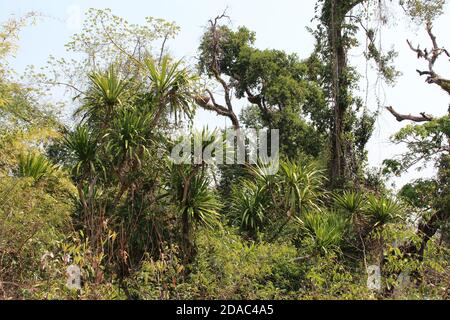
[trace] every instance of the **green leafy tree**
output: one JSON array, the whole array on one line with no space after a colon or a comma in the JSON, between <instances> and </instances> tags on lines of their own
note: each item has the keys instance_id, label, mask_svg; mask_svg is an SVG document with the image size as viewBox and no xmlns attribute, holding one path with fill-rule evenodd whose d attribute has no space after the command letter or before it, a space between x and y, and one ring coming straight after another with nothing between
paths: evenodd
<instances>
[{"instance_id":1,"label":"green leafy tree","mask_svg":"<svg viewBox=\"0 0 450 320\"><path fill-rule=\"evenodd\" d=\"M358 77L356 70L352 67L348 58L348 52L359 44L356 39L357 32L361 29L367 41L366 56L367 60L373 60L380 76L388 83L393 84L398 73L392 64L392 60L397 55L392 51L384 53L376 47L376 29L367 25L372 10L378 10L382 15L375 15L382 18L375 23L386 23L385 12L386 8L379 2L367 0L318 0L316 8L317 12L316 17L319 23L317 29L313 31L317 41L315 58L322 62L324 67L316 69L324 80L324 88L329 101L328 112L329 123L327 127L330 135L330 149L329 166L330 182L332 187L343 187L346 181L357 181L365 158L364 148L371 135L376 114L370 113L368 106L364 106L362 100L354 94ZM428 1L417 0L405 1L401 0L399 4L404 7L407 15L421 21L435 17L441 14L444 1L440 0Z\"/></svg>"},{"instance_id":2,"label":"green leafy tree","mask_svg":"<svg viewBox=\"0 0 450 320\"><path fill-rule=\"evenodd\" d=\"M234 128L242 128L242 120L246 126L254 128L263 127L280 129L282 153L293 159L303 153L316 156L320 151L323 143L322 136L316 128L305 120L307 106L324 104L324 97L317 80L313 79L307 63L301 60L294 54L288 54L280 50L261 50L255 47L255 33L244 27L240 27L235 31L219 22L227 16L223 15L210 20L210 25L202 38L199 50L200 54L198 67L201 74L215 81L225 93L225 105L220 104L209 89L205 89L205 94L197 99L199 105L220 115L230 118ZM240 119L233 109L231 91L234 90L235 97L239 99L246 99L250 104L243 112Z\"/></svg>"}]
</instances>

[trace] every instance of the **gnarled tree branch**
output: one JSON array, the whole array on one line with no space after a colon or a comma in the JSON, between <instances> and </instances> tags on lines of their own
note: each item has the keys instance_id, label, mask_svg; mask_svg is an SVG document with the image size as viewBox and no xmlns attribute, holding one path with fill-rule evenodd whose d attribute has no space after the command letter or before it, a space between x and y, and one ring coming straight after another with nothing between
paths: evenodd
<instances>
[{"instance_id":1,"label":"gnarled tree branch","mask_svg":"<svg viewBox=\"0 0 450 320\"><path fill-rule=\"evenodd\" d=\"M224 92L225 106L218 104L210 90L206 89L209 97L205 96L199 96L195 98L197 104L207 110L214 111L220 115L228 117L231 121L234 129L239 130L240 126L238 118L233 109L233 106L231 100L231 89L228 83L222 77L220 73L220 39L217 27L220 20L228 17L225 10L222 14L213 19L209 20L212 39L211 49L212 60L209 66L209 70L215 79L221 86Z\"/></svg>"},{"instance_id":2,"label":"gnarled tree branch","mask_svg":"<svg viewBox=\"0 0 450 320\"><path fill-rule=\"evenodd\" d=\"M437 42L436 37L433 33L431 21L426 24L426 30L431 40L432 44L432 48L428 49L426 48L422 50L418 44L416 48L412 44L408 39L407 42L409 46L412 51L416 52L418 59L423 59L428 61L428 71L423 71L417 70L420 76L426 75L427 77L426 82L430 84L435 84L441 87L445 91L450 95L450 80L444 78L439 75L434 71L434 67L435 63L440 56L444 54L448 57L450 57L450 53L444 48L439 46Z\"/></svg>"},{"instance_id":3,"label":"gnarled tree branch","mask_svg":"<svg viewBox=\"0 0 450 320\"><path fill-rule=\"evenodd\" d=\"M432 121L433 119L433 117L429 115L426 115L424 112L419 115L421 116L416 116L410 115L400 114L394 110L395 109L391 106L385 108L395 117L397 121L402 122L400 121L408 120L416 122L425 122Z\"/></svg>"}]
</instances>

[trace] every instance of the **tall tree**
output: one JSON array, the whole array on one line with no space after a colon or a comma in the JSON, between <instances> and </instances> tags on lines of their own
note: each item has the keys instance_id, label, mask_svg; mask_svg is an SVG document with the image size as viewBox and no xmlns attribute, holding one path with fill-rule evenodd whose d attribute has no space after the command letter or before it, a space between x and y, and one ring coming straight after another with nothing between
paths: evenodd
<instances>
[{"instance_id":1,"label":"tall tree","mask_svg":"<svg viewBox=\"0 0 450 320\"><path fill-rule=\"evenodd\" d=\"M224 12L223 14L214 18L209 20L209 25L208 29L203 37L200 47L200 71L206 73L209 78L213 78L221 88L224 94L225 105L223 105L218 102L210 89L206 88L206 95L197 97L196 100L199 105L208 110L214 111L218 114L229 118L235 131L241 127L241 126L237 115L232 104L231 85L227 82L222 73L223 55L223 42L226 37L222 32L223 28L219 25L220 19L228 18ZM237 43L238 47L241 43Z\"/></svg>"},{"instance_id":2,"label":"tall tree","mask_svg":"<svg viewBox=\"0 0 450 320\"><path fill-rule=\"evenodd\" d=\"M384 2L368 0L318 0L317 5L319 25L315 32L317 43L317 51L326 65L324 77L327 81L326 85L331 106L329 130L330 134L330 149L329 170L331 187L342 187L347 181L355 180L363 158L365 145L370 137L373 128L374 118L365 105L361 116L356 116L357 111L361 108L363 102L352 94L359 74L352 67L348 60L348 51L358 45L355 35L361 29L367 39L366 58L374 61L379 74L387 83L392 84L398 74L392 65L392 60L396 55L394 51L383 53L375 46L376 30L363 23L365 19L369 20L370 12L376 8L379 14L374 18L383 23L387 21ZM444 0L434 0L430 1L418 0L407 0L398 2L408 16L421 20L434 16L442 11Z\"/></svg>"},{"instance_id":3,"label":"tall tree","mask_svg":"<svg viewBox=\"0 0 450 320\"><path fill-rule=\"evenodd\" d=\"M358 75L348 62L348 53L357 43L354 37L361 20L361 14L350 14L358 6L369 1L363 0L319 0L318 5L319 10L318 18L320 23L315 33L317 41L317 51L325 65L324 76L327 82L326 86L331 106L329 117L330 149L329 170L331 187L342 187L348 180L354 180L360 165L356 155L355 142L359 141L359 148L363 154L364 147L370 137L374 119L366 109L358 120L355 115L357 110L361 107L362 102L353 96L352 92ZM359 126L361 128L360 133L355 129Z\"/></svg>"},{"instance_id":4,"label":"tall tree","mask_svg":"<svg viewBox=\"0 0 450 320\"><path fill-rule=\"evenodd\" d=\"M319 110L325 104L324 95L315 73L311 70L314 65L308 61L301 60L296 54L289 54L281 50L271 49L260 49L255 47L256 34L243 26L233 30L227 25L218 23L226 16L220 16L210 21L210 26L203 35L199 49L199 69L202 74L215 80L222 88L225 94L226 107L218 104L210 89L206 89L207 96L196 99L201 106L218 114L229 117L235 128L245 126L255 128L271 128L280 130L280 142L283 154L292 158L300 155L300 152L316 156L322 148L322 139L319 116L313 115L312 109ZM231 102L232 92L237 99L245 99L249 104L238 117ZM306 120L308 115L312 116L310 120Z\"/></svg>"}]
</instances>

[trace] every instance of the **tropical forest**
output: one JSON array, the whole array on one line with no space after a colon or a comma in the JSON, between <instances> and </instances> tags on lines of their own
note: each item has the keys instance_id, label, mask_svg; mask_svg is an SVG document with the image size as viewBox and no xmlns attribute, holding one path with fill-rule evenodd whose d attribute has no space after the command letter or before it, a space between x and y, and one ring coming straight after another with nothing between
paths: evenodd
<instances>
[{"instance_id":1,"label":"tropical forest","mask_svg":"<svg viewBox=\"0 0 450 320\"><path fill-rule=\"evenodd\" d=\"M0 0L0 300L449 300L450 292L450 4L444 0L356 0L258 1L254 0L124 1L24 1Z\"/></svg>"}]
</instances>

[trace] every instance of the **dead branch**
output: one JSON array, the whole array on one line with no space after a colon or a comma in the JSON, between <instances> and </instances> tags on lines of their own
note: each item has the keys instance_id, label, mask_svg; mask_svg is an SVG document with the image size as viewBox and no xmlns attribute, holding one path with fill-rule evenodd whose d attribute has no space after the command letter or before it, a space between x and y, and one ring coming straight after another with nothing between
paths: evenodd
<instances>
[{"instance_id":1,"label":"dead branch","mask_svg":"<svg viewBox=\"0 0 450 320\"><path fill-rule=\"evenodd\" d=\"M222 77L220 71L220 36L217 28L220 20L224 18L229 18L226 14L226 8L221 15L209 20L210 26L210 31L212 39L212 44L210 50L211 50L212 58L209 68L214 78L221 86L224 92L225 106L218 104L215 99L214 96L210 90L206 89L208 96L198 96L194 98L196 103L207 110L214 111L220 115L228 117L231 121L234 128L239 130L240 126L238 118L233 109L233 106L231 100L231 89L228 83Z\"/></svg>"},{"instance_id":2,"label":"dead branch","mask_svg":"<svg viewBox=\"0 0 450 320\"><path fill-rule=\"evenodd\" d=\"M426 82L430 84L435 84L441 87L445 91L450 95L450 80L441 77L434 71L434 67L435 63L439 57L443 54L450 58L450 53L443 47L438 46L437 39L432 30L432 25L430 21L426 25L426 30L431 40L432 45L432 49L421 49L420 46L414 47L411 42L407 39L407 43L411 50L417 54L417 58L426 60L428 63L428 70L426 71L417 70L420 76L426 75L427 77Z\"/></svg>"},{"instance_id":3,"label":"dead branch","mask_svg":"<svg viewBox=\"0 0 450 320\"><path fill-rule=\"evenodd\" d=\"M432 121L433 119L433 117L424 113L420 113L420 116L414 116L410 114L408 115L400 114L394 110L395 109L391 106L385 108L395 117L397 121L402 122L400 121L408 120L416 122L425 122Z\"/></svg>"}]
</instances>

